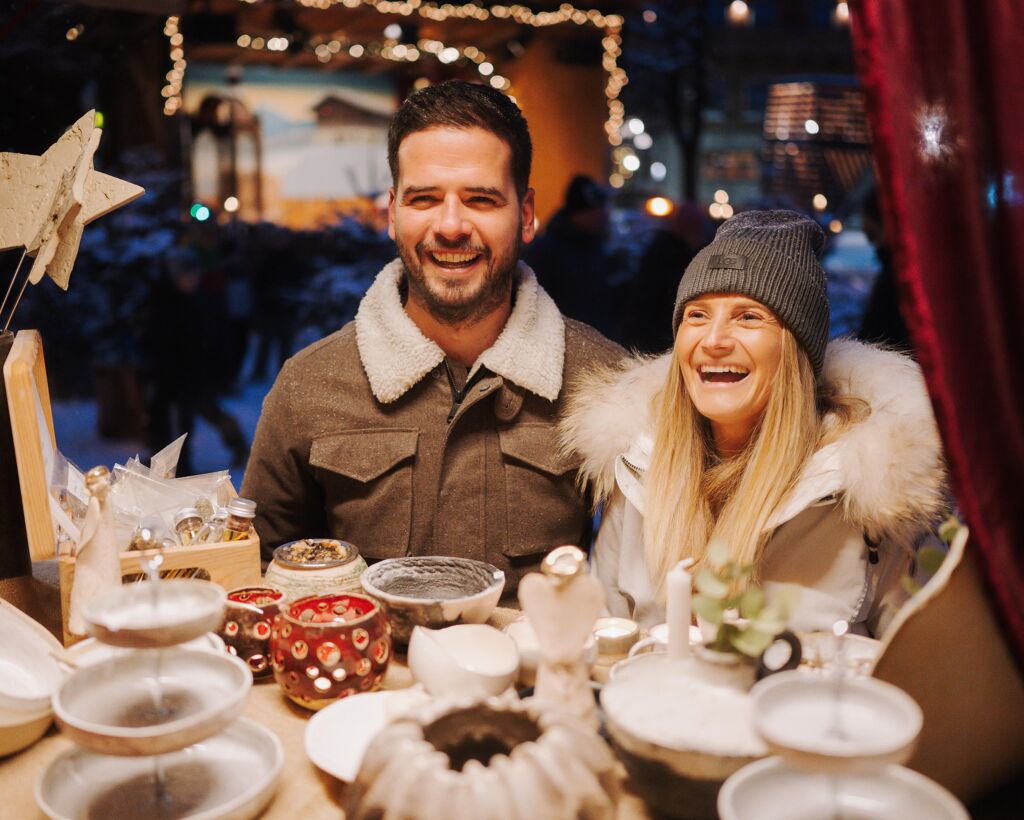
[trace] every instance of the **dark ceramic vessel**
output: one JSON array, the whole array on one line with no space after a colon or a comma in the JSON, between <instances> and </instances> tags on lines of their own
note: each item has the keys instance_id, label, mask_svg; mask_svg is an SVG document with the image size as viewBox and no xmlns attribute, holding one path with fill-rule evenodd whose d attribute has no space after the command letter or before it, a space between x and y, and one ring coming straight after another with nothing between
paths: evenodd
<instances>
[{"instance_id":1,"label":"dark ceramic vessel","mask_svg":"<svg viewBox=\"0 0 1024 820\"><path fill-rule=\"evenodd\" d=\"M368 596L347 593L302 598L281 609L273 622L270 639L270 651L274 677L291 700L305 708L318 710L350 694L373 691L380 687L392 653L391 628L379 603Z\"/></svg>"},{"instance_id":2,"label":"dark ceramic vessel","mask_svg":"<svg viewBox=\"0 0 1024 820\"><path fill-rule=\"evenodd\" d=\"M256 678L269 676L271 670L269 656L269 643L273 619L278 613L284 597L282 590L271 587L253 586L231 590L227 595L225 619L218 633L225 643L227 651L245 661Z\"/></svg>"}]
</instances>

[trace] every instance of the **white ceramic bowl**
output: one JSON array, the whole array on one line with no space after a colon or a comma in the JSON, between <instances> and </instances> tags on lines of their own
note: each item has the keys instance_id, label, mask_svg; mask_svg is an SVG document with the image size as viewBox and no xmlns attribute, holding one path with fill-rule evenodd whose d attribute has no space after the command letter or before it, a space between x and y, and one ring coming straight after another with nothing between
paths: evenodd
<instances>
[{"instance_id":1,"label":"white ceramic bowl","mask_svg":"<svg viewBox=\"0 0 1024 820\"><path fill-rule=\"evenodd\" d=\"M140 817L188 816L189 820L213 820L217 818L247 820L260 814L271 799L283 766L284 757L282 745L273 733L250 720L240 719L225 730L187 749L164 756L161 761L165 772L165 798L159 807L153 806L153 760L145 757L134 758L100 755L81 749L69 749L56 758L37 781L35 789L36 801L45 814L54 820L70 820L81 817L126 816ZM116 807L122 809L120 814L110 810ZM179 807L176 814L171 807Z\"/></svg>"},{"instance_id":2,"label":"white ceramic bowl","mask_svg":"<svg viewBox=\"0 0 1024 820\"><path fill-rule=\"evenodd\" d=\"M719 792L718 809L721 820L818 820L831 817L851 817L876 820L968 820L967 812L955 797L945 789L917 772L891 764L871 774L838 776L811 773L789 768L779 757L770 757L747 766L729 778Z\"/></svg>"},{"instance_id":3,"label":"white ceramic bowl","mask_svg":"<svg viewBox=\"0 0 1024 820\"><path fill-rule=\"evenodd\" d=\"M872 678L846 678L838 690L835 681L794 670L765 677L751 689L755 707L755 727L770 750L794 766L816 771L850 772L854 770L867 771L892 763L902 763L909 759L923 723L923 715L917 703L897 686Z\"/></svg>"},{"instance_id":4,"label":"white ceramic bowl","mask_svg":"<svg viewBox=\"0 0 1024 820\"><path fill-rule=\"evenodd\" d=\"M668 816L702 818L714 815L718 790L727 777L768 752L753 728L753 704L740 682L749 671L741 664L719 667L694 656L678 661L661 652L643 654L620 663L616 676L603 687L600 697L608 732L630 777L632 787L651 807ZM727 685L735 675L737 685Z\"/></svg>"},{"instance_id":5,"label":"white ceramic bowl","mask_svg":"<svg viewBox=\"0 0 1024 820\"><path fill-rule=\"evenodd\" d=\"M90 635L106 644L141 649L148 649L183 644L209 632L215 632L224 618L224 604L227 594L213 582L196 578L172 578L156 582L146 581L136 584L125 584L113 593L90 601L82 613Z\"/></svg>"},{"instance_id":6,"label":"white ceramic bowl","mask_svg":"<svg viewBox=\"0 0 1024 820\"><path fill-rule=\"evenodd\" d=\"M94 752L112 755L157 755L183 748L218 732L238 716L253 682L248 665L232 655L171 648L160 653L131 653L79 670L67 680L53 697L54 712L62 728L73 741ZM159 665L159 689L155 675ZM158 714L161 703L167 713Z\"/></svg>"},{"instance_id":7,"label":"white ceramic bowl","mask_svg":"<svg viewBox=\"0 0 1024 820\"><path fill-rule=\"evenodd\" d=\"M93 638L88 638L77 643L65 650L64 656L80 668L94 665L118 657L135 652L146 651L162 651L160 650L136 650L107 645ZM225 644L223 639L214 632L210 632L179 646L178 648L210 652L216 654L225 653Z\"/></svg>"},{"instance_id":8,"label":"white ceramic bowl","mask_svg":"<svg viewBox=\"0 0 1024 820\"><path fill-rule=\"evenodd\" d=\"M63 647L46 629L4 601L0 601L0 666L0 714L12 720L16 717L37 718L41 713L50 711L50 698L64 679L54 655L63 654Z\"/></svg>"},{"instance_id":9,"label":"white ceramic bowl","mask_svg":"<svg viewBox=\"0 0 1024 820\"><path fill-rule=\"evenodd\" d=\"M504 572L489 564L471 559L436 556L414 556L383 560L370 566L359 579L368 594L383 602L391 624L393 641L400 646L408 644L414 625L437 629L460 623L481 624L487 621L497 604L505 583Z\"/></svg>"},{"instance_id":10,"label":"white ceramic bowl","mask_svg":"<svg viewBox=\"0 0 1024 820\"><path fill-rule=\"evenodd\" d=\"M408 650L408 665L415 679L433 696L477 697L482 698L500 694L514 683L519 666L519 656L514 639L494 628L481 624L460 624L436 631L419 626L414 627Z\"/></svg>"},{"instance_id":11,"label":"white ceramic bowl","mask_svg":"<svg viewBox=\"0 0 1024 820\"><path fill-rule=\"evenodd\" d=\"M190 641L208 632L217 630L223 620L226 596L225 589L211 582L197 579L167 579L156 583L144 582L123 585L114 592L94 599L84 608L83 615L91 635L106 644L132 648L153 648L173 646Z\"/></svg>"},{"instance_id":12,"label":"white ceramic bowl","mask_svg":"<svg viewBox=\"0 0 1024 820\"><path fill-rule=\"evenodd\" d=\"M5 601L0 600L0 717L0 757L20 751L38 740L47 730L52 720L51 696L63 681L63 674L54 657L63 652L62 646L46 629Z\"/></svg>"},{"instance_id":13,"label":"white ceramic bowl","mask_svg":"<svg viewBox=\"0 0 1024 820\"><path fill-rule=\"evenodd\" d=\"M39 715L29 716L0 711L0 758L28 747L45 734L53 719L52 711L48 709Z\"/></svg>"}]
</instances>

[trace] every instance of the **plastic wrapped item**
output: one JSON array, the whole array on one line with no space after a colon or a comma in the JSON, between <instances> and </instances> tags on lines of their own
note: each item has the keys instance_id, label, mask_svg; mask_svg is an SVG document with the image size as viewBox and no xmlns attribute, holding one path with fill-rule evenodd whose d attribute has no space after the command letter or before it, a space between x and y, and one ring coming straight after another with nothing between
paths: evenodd
<instances>
[{"instance_id":1,"label":"plastic wrapped item","mask_svg":"<svg viewBox=\"0 0 1024 820\"><path fill-rule=\"evenodd\" d=\"M188 527L193 539L188 543L198 543L199 529L227 499L230 477L228 470L180 478L174 478L184 436L155 454L148 467L136 456L112 468L109 501L113 523L113 538L121 550L128 550L138 528L145 527L156 533L158 542L173 547L182 543L176 529L176 517L183 509L192 508L199 522ZM56 527L59 554L73 552L80 537L88 502L83 472L54 448L44 461L50 477L51 513ZM207 544L221 539L209 538Z\"/></svg>"}]
</instances>

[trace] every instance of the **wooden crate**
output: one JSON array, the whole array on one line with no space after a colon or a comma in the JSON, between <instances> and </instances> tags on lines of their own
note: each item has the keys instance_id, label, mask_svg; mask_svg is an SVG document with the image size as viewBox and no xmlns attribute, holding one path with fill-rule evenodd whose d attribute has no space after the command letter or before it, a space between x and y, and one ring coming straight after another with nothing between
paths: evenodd
<instances>
[{"instance_id":1,"label":"wooden crate","mask_svg":"<svg viewBox=\"0 0 1024 820\"><path fill-rule=\"evenodd\" d=\"M11 424L31 558L35 561L55 558L56 534L51 516L48 483L44 467L42 444L44 434L55 449L56 443L41 338L37 331L25 330L18 333L3 369L10 410ZM246 540L172 548L165 551L161 572L193 568L204 570L212 581L228 589L239 586L258 584L261 576L259 540L254 531ZM68 554L57 558L64 641L66 645L80 638L68 632L70 594L74 577L75 559ZM141 553L124 551L121 555L121 576L142 572ZM227 485L220 500L223 505L234 493L234 489Z\"/></svg>"}]
</instances>

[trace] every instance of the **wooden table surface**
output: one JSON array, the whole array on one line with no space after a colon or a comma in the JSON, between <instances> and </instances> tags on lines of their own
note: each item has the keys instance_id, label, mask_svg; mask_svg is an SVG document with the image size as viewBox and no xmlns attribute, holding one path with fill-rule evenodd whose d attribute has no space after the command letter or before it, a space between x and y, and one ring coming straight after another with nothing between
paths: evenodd
<instances>
[{"instance_id":1,"label":"wooden table surface","mask_svg":"<svg viewBox=\"0 0 1024 820\"><path fill-rule=\"evenodd\" d=\"M305 728L312 713L293 704L285 697L272 678L254 684L242 715L272 731L281 741L284 751L284 766L273 800L261 816L267 820L289 820L300 817L304 820L324 820L343 817L344 783L316 768L306 755L304 747ZM22 820L45 820L45 816L35 803L34 784L54 759L62 752L74 746L53 724L43 739L24 751L0 760L0 817ZM383 685L387 690L411 686L412 679L402 656L397 656L390 665ZM619 820L638 820L649 817L642 802L627 789L619 803ZM494 625L501 628L519 615L515 610L498 609L490 621Z\"/></svg>"}]
</instances>

